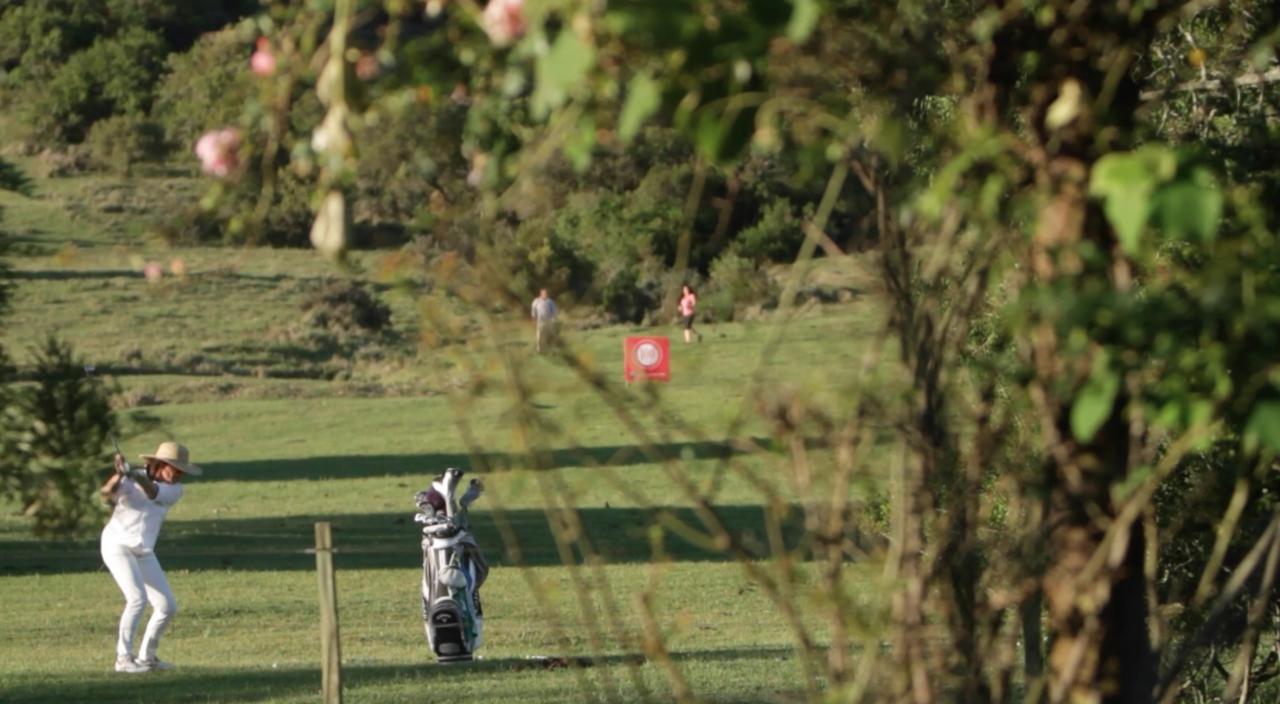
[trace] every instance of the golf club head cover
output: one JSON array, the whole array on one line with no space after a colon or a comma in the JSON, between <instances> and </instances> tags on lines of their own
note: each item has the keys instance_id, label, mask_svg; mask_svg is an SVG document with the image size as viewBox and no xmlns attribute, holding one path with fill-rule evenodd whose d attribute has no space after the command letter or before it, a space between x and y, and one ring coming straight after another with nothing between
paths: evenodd
<instances>
[{"instance_id":1,"label":"golf club head cover","mask_svg":"<svg viewBox=\"0 0 1280 704\"><path fill-rule=\"evenodd\" d=\"M483 484L477 479L472 479L469 484L468 488L460 500L460 505L465 509L481 495L483 491Z\"/></svg>"}]
</instances>

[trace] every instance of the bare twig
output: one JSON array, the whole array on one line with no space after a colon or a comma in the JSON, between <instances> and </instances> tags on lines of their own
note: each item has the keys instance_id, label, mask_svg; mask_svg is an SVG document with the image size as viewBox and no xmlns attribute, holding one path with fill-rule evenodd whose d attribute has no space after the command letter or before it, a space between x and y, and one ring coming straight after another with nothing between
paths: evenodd
<instances>
[{"instance_id":1,"label":"bare twig","mask_svg":"<svg viewBox=\"0 0 1280 704\"><path fill-rule=\"evenodd\" d=\"M1182 648L1161 677L1156 690L1156 700L1164 704L1172 704L1180 689L1177 685L1182 671L1193 653L1203 646L1217 626L1231 601L1235 599L1261 564L1263 558L1273 547L1272 543L1280 539L1280 514L1277 514L1260 537L1241 561L1216 600L1210 614L1195 635L1184 642Z\"/></svg>"},{"instance_id":2,"label":"bare twig","mask_svg":"<svg viewBox=\"0 0 1280 704\"><path fill-rule=\"evenodd\" d=\"M1148 90L1140 93L1140 99L1144 102L1159 100L1178 93L1204 93L1222 95L1232 88L1239 89L1261 87L1271 83L1280 82L1280 67L1275 67L1263 72L1248 72L1227 80L1203 77L1198 80L1183 82L1167 88Z\"/></svg>"}]
</instances>

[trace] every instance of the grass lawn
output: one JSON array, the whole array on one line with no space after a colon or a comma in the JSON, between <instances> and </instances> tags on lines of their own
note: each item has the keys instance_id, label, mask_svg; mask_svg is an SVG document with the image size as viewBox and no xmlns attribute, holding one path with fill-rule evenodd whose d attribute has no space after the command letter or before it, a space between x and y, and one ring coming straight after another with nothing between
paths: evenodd
<instances>
[{"instance_id":1,"label":"grass lawn","mask_svg":"<svg viewBox=\"0 0 1280 704\"><path fill-rule=\"evenodd\" d=\"M123 601L97 555L96 539L56 543L31 538L26 520L9 509L0 514L0 598L7 607L0 651L0 702L311 702L320 696L317 588L310 546L316 520L334 524L346 702L497 701L670 701L681 679L698 699L717 703L802 700L806 687L795 634L747 566L793 586L798 618L822 651L831 627L817 589L818 569L802 548L804 503L831 493L832 454L815 441L804 477L791 469L790 448L777 445L770 406L817 409L838 417L864 388L893 385L873 358L868 377L856 375L883 326L869 295L837 305L809 305L786 321L706 325L704 343L684 346L677 328L567 330L568 355L533 357L526 310L493 311L448 345L423 344L423 278L387 276L387 252L356 252L356 274L339 272L310 252L166 247L148 238L145 219L110 219L94 203L129 209L139 184L77 179L41 184L39 199L0 193L7 229L15 235L13 309L0 333L0 342L23 365L33 344L56 332L117 385L130 456L171 438L186 443L206 470L170 515L157 549L181 606L161 651L179 670L131 678L111 672L114 631ZM450 464L483 474L488 491L472 513L475 532L494 568L483 592L487 618L482 662L436 667L427 653L417 599L420 558L411 496ZM392 310L392 332L337 360L303 344L302 304L331 278L366 280ZM670 335L674 380L666 385L621 385L621 338L636 333ZM874 634L883 592L875 558L867 554L848 563L844 597L865 606L865 634ZM755 561L741 565L703 538L692 492L710 499L718 517ZM853 501L868 502L883 488L885 458L874 448L847 491ZM643 657L647 602L670 661ZM813 276L866 282L847 261L818 269ZM140 274L144 262L162 262L167 276L150 284ZM537 655L571 656L567 663L530 660ZM799 565L775 557L795 549ZM185 275L171 275L171 262L181 260Z\"/></svg>"}]
</instances>

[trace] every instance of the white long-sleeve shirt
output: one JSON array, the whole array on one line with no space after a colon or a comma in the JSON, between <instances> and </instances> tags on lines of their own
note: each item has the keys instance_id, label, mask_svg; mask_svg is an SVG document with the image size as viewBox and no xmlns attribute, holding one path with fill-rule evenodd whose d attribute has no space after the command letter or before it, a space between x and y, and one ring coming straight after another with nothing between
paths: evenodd
<instances>
[{"instance_id":1,"label":"white long-sleeve shirt","mask_svg":"<svg viewBox=\"0 0 1280 704\"><path fill-rule=\"evenodd\" d=\"M168 511L183 496L183 487L179 484L156 482L157 492L155 499L149 498L141 487L131 478L125 477L118 483L115 494L116 503L111 517L103 531L102 537L104 541L109 541L132 550L149 552L153 550Z\"/></svg>"}]
</instances>

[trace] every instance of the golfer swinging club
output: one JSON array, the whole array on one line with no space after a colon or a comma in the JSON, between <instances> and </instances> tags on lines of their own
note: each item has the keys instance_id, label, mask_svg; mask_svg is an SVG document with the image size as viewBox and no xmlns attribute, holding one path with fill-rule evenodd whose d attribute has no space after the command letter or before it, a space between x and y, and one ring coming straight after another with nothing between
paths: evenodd
<instances>
[{"instance_id":1,"label":"golfer swinging club","mask_svg":"<svg viewBox=\"0 0 1280 704\"><path fill-rule=\"evenodd\" d=\"M101 536L101 552L103 560L125 597L125 606L120 620L116 650L115 672L140 673L173 668L171 664L159 660L156 654L160 636L176 612L176 602L164 573L153 551L159 533L168 511L182 496L183 488L179 482L185 474L201 475L201 468L190 461L188 448L177 443L164 441L154 453L140 455L146 462L145 469L132 469L119 452L115 456L115 472L100 488L101 496L115 508ZM133 638L147 602L154 608L135 658L133 652Z\"/></svg>"}]
</instances>

